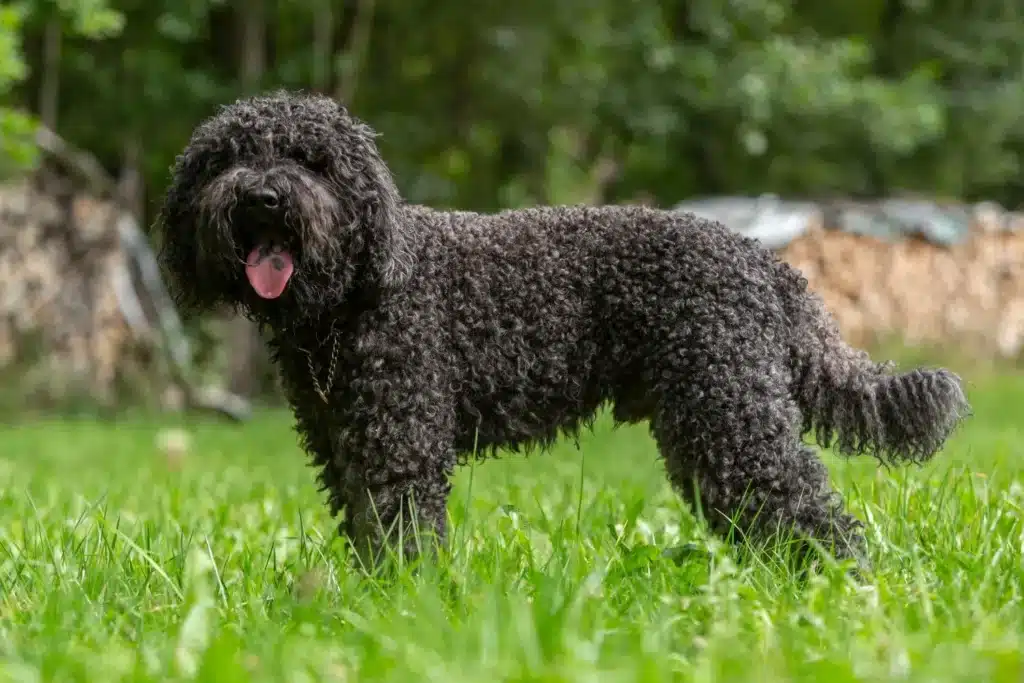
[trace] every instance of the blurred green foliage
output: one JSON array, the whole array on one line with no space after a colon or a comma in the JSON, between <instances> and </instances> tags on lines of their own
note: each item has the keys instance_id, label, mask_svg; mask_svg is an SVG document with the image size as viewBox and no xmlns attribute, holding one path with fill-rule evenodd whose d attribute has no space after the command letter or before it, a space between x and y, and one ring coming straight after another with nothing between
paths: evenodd
<instances>
[{"instance_id":1,"label":"blurred green foliage","mask_svg":"<svg viewBox=\"0 0 1024 683\"><path fill-rule=\"evenodd\" d=\"M524 203L631 199L642 193L665 205L696 194L769 191L790 195L873 195L903 192L1019 203L1024 131L1017 121L1024 110L1024 10L1009 0L968 3L950 0L641 0L478 0L474 3L412 0L23 0L0 9L0 164L7 171L37 163L31 140L32 121L46 116L45 93L51 93L51 123L64 138L93 152L115 176L131 158L144 176L148 211L156 209L173 158L199 120L241 93L276 87L315 89L334 93L382 133L381 144L407 198L440 206L485 209Z\"/></svg>"}]
</instances>

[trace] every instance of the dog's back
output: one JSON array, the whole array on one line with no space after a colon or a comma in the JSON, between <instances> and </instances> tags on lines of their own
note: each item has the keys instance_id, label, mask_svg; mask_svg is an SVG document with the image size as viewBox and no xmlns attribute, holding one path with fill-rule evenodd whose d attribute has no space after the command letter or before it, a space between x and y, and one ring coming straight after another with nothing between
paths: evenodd
<instances>
[{"instance_id":1,"label":"dog's back","mask_svg":"<svg viewBox=\"0 0 1024 683\"><path fill-rule=\"evenodd\" d=\"M803 414L804 428L826 445L834 442L843 453L870 452L884 459L925 459L937 450L968 408L957 378L946 371L921 371L895 376L843 342L831 317L798 272L752 241L695 216L640 207L578 207L525 208L487 215L465 212L444 213L420 208L410 209L433 235L427 258L446 261L439 271L448 281L440 285L452 331L450 339L461 375L463 420L478 448L550 442L562 432L574 433L605 401L613 403L619 421L647 420L656 409L658 382L667 356L728 339L727 327L756 326L763 337L762 350L788 366L793 396ZM687 372L697 374L713 371L695 364Z\"/></svg>"}]
</instances>

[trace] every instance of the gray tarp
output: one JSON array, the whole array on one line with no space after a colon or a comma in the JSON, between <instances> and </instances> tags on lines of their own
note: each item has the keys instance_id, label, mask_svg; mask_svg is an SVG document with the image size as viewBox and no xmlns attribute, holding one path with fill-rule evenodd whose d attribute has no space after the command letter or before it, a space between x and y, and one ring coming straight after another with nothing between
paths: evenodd
<instances>
[{"instance_id":1,"label":"gray tarp","mask_svg":"<svg viewBox=\"0 0 1024 683\"><path fill-rule=\"evenodd\" d=\"M821 214L821 209L809 202L788 202L771 195L767 195L755 198L733 197L708 198L682 202L673 209L678 211L691 212L701 217L720 222L726 226L745 235L759 240L770 249L779 249L802 235Z\"/></svg>"},{"instance_id":2,"label":"gray tarp","mask_svg":"<svg viewBox=\"0 0 1024 683\"><path fill-rule=\"evenodd\" d=\"M820 203L784 200L772 195L758 197L726 197L689 200L675 205L674 210L694 213L702 217L716 220L745 235L758 239L766 246L773 249L782 248L803 234L812 224L824 220L825 227L897 242L917 235L938 245L949 246L966 241L970 230L971 210L962 206L944 206L921 200L888 199L875 202L858 202L848 201Z\"/></svg>"}]
</instances>

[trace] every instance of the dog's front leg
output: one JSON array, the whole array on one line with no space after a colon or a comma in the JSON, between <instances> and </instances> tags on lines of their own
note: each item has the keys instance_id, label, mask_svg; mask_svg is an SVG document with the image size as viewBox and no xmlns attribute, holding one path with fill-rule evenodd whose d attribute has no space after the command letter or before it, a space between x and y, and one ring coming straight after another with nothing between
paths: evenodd
<instances>
[{"instance_id":1,"label":"dog's front leg","mask_svg":"<svg viewBox=\"0 0 1024 683\"><path fill-rule=\"evenodd\" d=\"M337 431L332 428L329 413L310 408L310 403L292 402L296 420L295 428L300 438L301 445L311 459L311 464L318 470L317 477L321 492L327 493L329 509L332 516L338 516L347 506L345 479L345 445L339 437Z\"/></svg>"},{"instance_id":2,"label":"dog's front leg","mask_svg":"<svg viewBox=\"0 0 1024 683\"><path fill-rule=\"evenodd\" d=\"M451 488L450 479L455 465L454 432L449 413L423 400L424 396L416 396L403 405L377 414L366 423L365 442L358 458L351 461L346 469L346 499L348 503L345 531L364 566L372 566L380 562L389 550L408 559L424 551L432 551L446 540L447 503Z\"/></svg>"}]
</instances>

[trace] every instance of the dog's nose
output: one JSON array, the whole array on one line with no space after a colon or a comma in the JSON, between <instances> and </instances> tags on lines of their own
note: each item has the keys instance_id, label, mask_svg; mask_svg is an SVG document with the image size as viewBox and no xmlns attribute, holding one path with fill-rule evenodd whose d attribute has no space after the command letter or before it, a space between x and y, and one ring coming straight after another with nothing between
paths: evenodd
<instances>
[{"instance_id":1,"label":"dog's nose","mask_svg":"<svg viewBox=\"0 0 1024 683\"><path fill-rule=\"evenodd\" d=\"M255 205L270 209L276 209L279 205L279 196L274 190L267 188L262 188L252 192L250 196L250 201Z\"/></svg>"}]
</instances>

